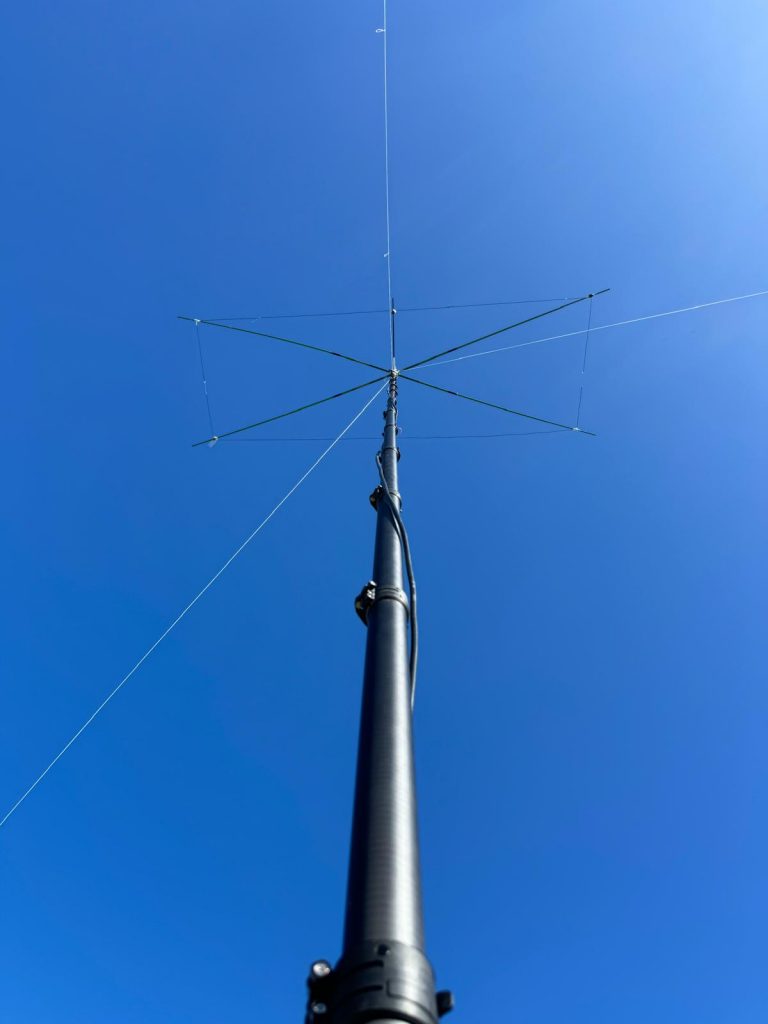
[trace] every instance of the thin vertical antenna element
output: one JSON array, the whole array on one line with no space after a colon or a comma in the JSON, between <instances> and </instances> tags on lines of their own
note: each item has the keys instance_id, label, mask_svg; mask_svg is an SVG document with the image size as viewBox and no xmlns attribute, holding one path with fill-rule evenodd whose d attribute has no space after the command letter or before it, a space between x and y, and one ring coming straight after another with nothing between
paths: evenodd
<instances>
[{"instance_id":1,"label":"thin vertical antenna element","mask_svg":"<svg viewBox=\"0 0 768 1024\"><path fill-rule=\"evenodd\" d=\"M396 311L394 305L392 294L391 252L390 190L389 171L389 140L388 117L388 47L387 0L383 0L383 29L379 30L383 37L383 73L385 176L386 245L387 249L385 256L387 269L387 285L389 320L389 332L391 369L395 370L395 338L394 319Z\"/></svg>"},{"instance_id":2,"label":"thin vertical antenna element","mask_svg":"<svg viewBox=\"0 0 768 1024\"><path fill-rule=\"evenodd\" d=\"M203 388L206 403L207 413L211 437L215 436L215 432L213 424L210 402L207 386L207 380L204 363L199 327L200 327L200 320L195 318L194 322L201 372Z\"/></svg>"},{"instance_id":3,"label":"thin vertical antenna element","mask_svg":"<svg viewBox=\"0 0 768 1024\"><path fill-rule=\"evenodd\" d=\"M593 297L590 296L589 301L588 322L585 336L585 340L581 373L581 379L576 421L576 426L578 429L580 422L580 415L582 406L585 370L587 361L588 347L591 325Z\"/></svg>"}]
</instances>

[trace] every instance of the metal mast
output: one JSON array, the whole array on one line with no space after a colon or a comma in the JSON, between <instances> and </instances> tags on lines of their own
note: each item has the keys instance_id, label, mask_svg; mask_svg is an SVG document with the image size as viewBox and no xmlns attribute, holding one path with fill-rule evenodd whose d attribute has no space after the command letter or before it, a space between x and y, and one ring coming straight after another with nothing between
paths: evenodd
<instances>
[{"instance_id":1,"label":"metal mast","mask_svg":"<svg viewBox=\"0 0 768 1024\"><path fill-rule=\"evenodd\" d=\"M425 954L412 731L412 668L408 653L409 603L403 588L403 532L398 484L397 370L391 370L382 445L377 457L382 481L370 497L377 516L372 579L356 600L356 610L367 626L367 636L343 950L335 969L326 961L316 961L310 969L307 1024L395 1024L432 1024L453 1005L450 992L436 993L433 971Z\"/></svg>"}]
</instances>

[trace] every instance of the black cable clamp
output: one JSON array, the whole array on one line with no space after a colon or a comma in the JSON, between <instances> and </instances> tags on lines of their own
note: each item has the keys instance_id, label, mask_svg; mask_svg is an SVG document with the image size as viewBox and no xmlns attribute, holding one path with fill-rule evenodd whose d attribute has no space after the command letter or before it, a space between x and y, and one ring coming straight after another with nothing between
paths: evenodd
<instances>
[{"instance_id":1,"label":"black cable clamp","mask_svg":"<svg viewBox=\"0 0 768 1024\"><path fill-rule=\"evenodd\" d=\"M376 582L371 580L363 587L361 591L356 597L354 603L355 610L362 623L367 626L368 614L369 610L375 602L376 598Z\"/></svg>"}]
</instances>

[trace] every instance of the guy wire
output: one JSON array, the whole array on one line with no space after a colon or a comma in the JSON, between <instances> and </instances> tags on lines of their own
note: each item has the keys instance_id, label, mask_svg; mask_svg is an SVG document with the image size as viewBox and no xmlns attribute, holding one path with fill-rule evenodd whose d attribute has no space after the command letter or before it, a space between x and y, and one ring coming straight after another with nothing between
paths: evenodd
<instances>
[{"instance_id":1,"label":"guy wire","mask_svg":"<svg viewBox=\"0 0 768 1024\"><path fill-rule=\"evenodd\" d=\"M353 425L358 421L388 384L388 379L373 395L290 489L286 493L268 514L184 608L152 645L147 650L70 739L42 772L0 820L0 827L2 827L106 706L162 642L264 527L282 506L294 493L341 440Z\"/></svg>"},{"instance_id":2,"label":"guy wire","mask_svg":"<svg viewBox=\"0 0 768 1024\"><path fill-rule=\"evenodd\" d=\"M754 292L665 311L633 318L622 321L590 327L590 333L633 324L716 306L768 295L768 289ZM583 329L556 335L535 339L493 349L468 354L425 364L425 368L431 368L517 349L530 346L582 335L587 332Z\"/></svg>"}]
</instances>

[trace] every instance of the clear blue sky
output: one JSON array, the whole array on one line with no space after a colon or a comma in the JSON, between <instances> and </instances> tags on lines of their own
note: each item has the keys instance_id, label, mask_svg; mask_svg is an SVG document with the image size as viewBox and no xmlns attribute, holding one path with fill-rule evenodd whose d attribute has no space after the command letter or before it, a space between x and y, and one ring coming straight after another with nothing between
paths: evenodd
<instances>
[{"instance_id":1,"label":"clear blue sky","mask_svg":"<svg viewBox=\"0 0 768 1024\"><path fill-rule=\"evenodd\" d=\"M530 1024L761 1024L768 1012L764 955L767 906L765 457L768 296L593 335L581 418L597 439L567 434L409 443L409 435L525 431L523 422L404 385L402 481L422 604L422 668L416 719L428 948L441 985L457 992L456 1021L516 1020ZM322 443L189 445L208 433L193 331L174 317L381 307L385 302L379 7L378 3L28 2L6 15L2 44L5 81L3 390L5 470L0 812L5 811L168 623L315 458ZM32 1024L193 1024L302 1020L307 962L339 953L364 633L351 602L371 570L373 442L351 441L336 451L160 648L0 832L2 1020ZM594 306L595 325L767 288L768 12L758 2L393 3L390 12L394 296L401 306L566 296L612 287ZM210 329L203 333L216 429L263 417L365 379L353 366ZM574 418L583 348L577 338L430 370L430 380L556 419ZM401 315L398 334L404 362L513 320L516 308ZM283 332L379 361L387 358L386 317L276 321ZM334 436L365 400L358 394L269 430L268 436ZM509 338L520 341L584 327L582 305ZM355 433L376 434L381 418L371 409Z\"/></svg>"}]
</instances>

